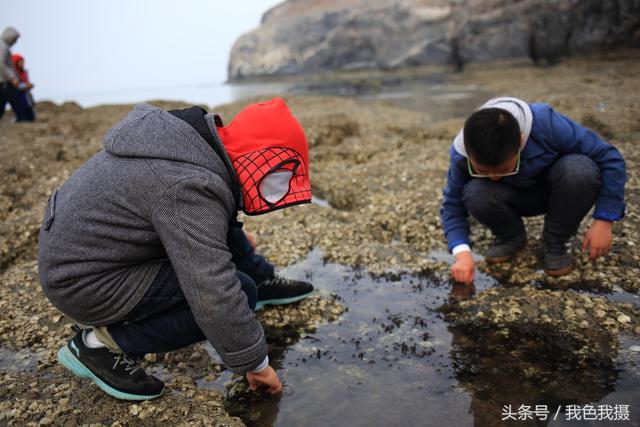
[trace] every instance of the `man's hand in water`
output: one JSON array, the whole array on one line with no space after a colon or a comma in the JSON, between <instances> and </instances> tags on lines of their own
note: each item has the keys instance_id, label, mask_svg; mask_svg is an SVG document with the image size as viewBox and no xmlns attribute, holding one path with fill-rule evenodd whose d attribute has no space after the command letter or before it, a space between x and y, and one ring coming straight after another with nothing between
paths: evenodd
<instances>
[{"instance_id":1,"label":"man's hand in water","mask_svg":"<svg viewBox=\"0 0 640 427\"><path fill-rule=\"evenodd\" d=\"M471 252L469 251L458 252L455 257L456 261L454 263L451 268L451 272L454 279L459 282L469 285L473 283L475 268L474 260Z\"/></svg>"},{"instance_id":2,"label":"man's hand in water","mask_svg":"<svg viewBox=\"0 0 640 427\"><path fill-rule=\"evenodd\" d=\"M246 377L249 383L251 390L255 391L261 386L267 387L268 393L272 394L279 393L282 389L282 384L277 374L273 368L268 366L260 372L247 372Z\"/></svg>"},{"instance_id":3,"label":"man's hand in water","mask_svg":"<svg viewBox=\"0 0 640 427\"><path fill-rule=\"evenodd\" d=\"M610 250L612 243L612 229L613 223L609 221L599 220L595 220L589 229L585 234L583 241L582 248L583 252L589 249L589 257L591 261L598 257L606 255Z\"/></svg>"}]
</instances>

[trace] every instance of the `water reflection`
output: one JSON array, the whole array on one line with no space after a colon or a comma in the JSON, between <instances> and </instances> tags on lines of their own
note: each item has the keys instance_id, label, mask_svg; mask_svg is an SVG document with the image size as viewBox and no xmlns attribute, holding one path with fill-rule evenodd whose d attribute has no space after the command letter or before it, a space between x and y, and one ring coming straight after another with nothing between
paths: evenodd
<instances>
[{"instance_id":1,"label":"water reflection","mask_svg":"<svg viewBox=\"0 0 640 427\"><path fill-rule=\"evenodd\" d=\"M475 295L476 289L475 284L467 285L459 283L453 283L451 286L450 298L450 302L453 303L470 299Z\"/></svg>"},{"instance_id":2,"label":"water reflection","mask_svg":"<svg viewBox=\"0 0 640 427\"><path fill-rule=\"evenodd\" d=\"M523 405L530 405L533 409L537 405L544 405L552 411L551 418L558 406L592 403L599 401L614 390L618 375L618 371L613 363L605 366L590 365L579 367L568 355L560 353L558 348L524 336L504 335L495 330L471 331L454 328L449 328L453 335L451 357L456 375L460 385L468 391L471 397L470 408L474 416L474 426L501 426L510 424L502 420L503 405L510 405L515 411ZM547 425L550 420L545 421L535 419L512 421L513 425Z\"/></svg>"}]
</instances>

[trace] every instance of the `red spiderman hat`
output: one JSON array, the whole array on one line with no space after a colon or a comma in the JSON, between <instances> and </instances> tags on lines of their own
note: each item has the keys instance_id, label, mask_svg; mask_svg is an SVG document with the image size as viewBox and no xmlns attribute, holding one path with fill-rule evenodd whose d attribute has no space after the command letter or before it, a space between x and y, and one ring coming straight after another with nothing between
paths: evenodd
<instances>
[{"instance_id":1,"label":"red spiderman hat","mask_svg":"<svg viewBox=\"0 0 640 427\"><path fill-rule=\"evenodd\" d=\"M307 141L302 127L292 114L282 98L276 98L266 102L249 105L236 115L229 125L217 129L221 140L230 158L242 186L243 202L243 211L249 215L256 215L298 204L311 202L311 188L309 172L308 149Z\"/></svg>"}]
</instances>

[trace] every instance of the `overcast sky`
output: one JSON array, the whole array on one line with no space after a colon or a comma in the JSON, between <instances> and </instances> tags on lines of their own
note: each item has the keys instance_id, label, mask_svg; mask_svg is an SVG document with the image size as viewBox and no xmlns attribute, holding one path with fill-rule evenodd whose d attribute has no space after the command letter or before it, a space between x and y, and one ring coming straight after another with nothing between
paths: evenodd
<instances>
[{"instance_id":1,"label":"overcast sky","mask_svg":"<svg viewBox=\"0 0 640 427\"><path fill-rule=\"evenodd\" d=\"M11 52L24 54L31 79L36 85L36 95L41 98L53 97L58 98L66 94L174 86L189 84L208 84L226 81L229 53L233 43L240 35L258 26L263 13L281 0L241 0L237 1L195 0L110 0L106 1L68 0L16 0L3 2L0 18L0 33L8 25L14 26L22 35Z\"/></svg>"}]
</instances>

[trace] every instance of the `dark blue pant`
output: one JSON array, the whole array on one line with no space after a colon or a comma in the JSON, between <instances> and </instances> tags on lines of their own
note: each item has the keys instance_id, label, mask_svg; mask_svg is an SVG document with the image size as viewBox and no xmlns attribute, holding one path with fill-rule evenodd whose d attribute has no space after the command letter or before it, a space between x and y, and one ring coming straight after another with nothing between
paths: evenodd
<instances>
[{"instance_id":1,"label":"dark blue pant","mask_svg":"<svg viewBox=\"0 0 640 427\"><path fill-rule=\"evenodd\" d=\"M179 284L175 272L167 260L162 266L150 287L141 300L124 321L108 326L108 331L114 340L125 353L134 356L141 356L147 353L168 352L206 339L196 322ZM257 301L257 292L256 285L274 274L274 267L269 263L251 247L242 229L242 223L234 222L229 227L227 243L232 254L232 259L236 266L242 290L247 296L249 306L254 309Z\"/></svg>"},{"instance_id":2,"label":"dark blue pant","mask_svg":"<svg viewBox=\"0 0 640 427\"><path fill-rule=\"evenodd\" d=\"M0 119L4 114L7 102L9 103L15 115L16 121L32 121L31 116L28 115L27 106L22 102L20 97L21 93L11 83L0 83Z\"/></svg>"},{"instance_id":3,"label":"dark blue pant","mask_svg":"<svg viewBox=\"0 0 640 427\"><path fill-rule=\"evenodd\" d=\"M463 200L468 212L481 223L489 228L496 237L507 239L526 231L521 217L534 216L545 214L543 237L546 242L566 242L577 230L582 220L594 204L601 186L601 173L595 162L587 156L578 154L564 155L556 160L536 185L530 188L517 188L507 185L500 181L493 181L489 179L472 179L466 184L463 194Z\"/></svg>"},{"instance_id":4,"label":"dark blue pant","mask_svg":"<svg viewBox=\"0 0 640 427\"><path fill-rule=\"evenodd\" d=\"M22 111L23 121L35 121L35 113L33 103L31 96L29 92L19 92L18 98Z\"/></svg>"}]
</instances>

